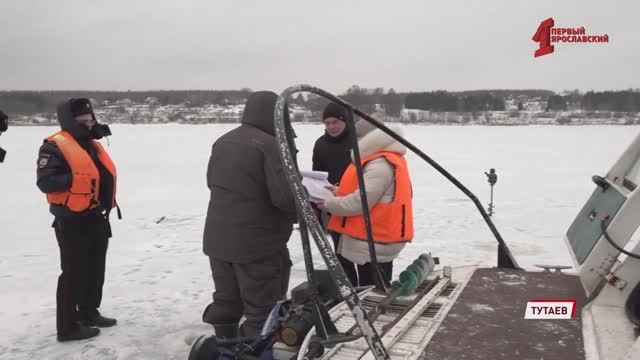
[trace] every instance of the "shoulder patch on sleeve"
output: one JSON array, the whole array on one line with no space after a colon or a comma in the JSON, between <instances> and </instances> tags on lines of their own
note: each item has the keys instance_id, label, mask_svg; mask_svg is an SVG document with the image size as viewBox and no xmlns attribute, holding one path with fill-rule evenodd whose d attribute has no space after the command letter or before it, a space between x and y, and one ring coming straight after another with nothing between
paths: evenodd
<instances>
[{"instance_id":1,"label":"shoulder patch on sleeve","mask_svg":"<svg viewBox=\"0 0 640 360\"><path fill-rule=\"evenodd\" d=\"M44 153L40 155L38 162L38 166L39 168L43 168L47 166L49 159L50 155L45 153Z\"/></svg>"}]
</instances>

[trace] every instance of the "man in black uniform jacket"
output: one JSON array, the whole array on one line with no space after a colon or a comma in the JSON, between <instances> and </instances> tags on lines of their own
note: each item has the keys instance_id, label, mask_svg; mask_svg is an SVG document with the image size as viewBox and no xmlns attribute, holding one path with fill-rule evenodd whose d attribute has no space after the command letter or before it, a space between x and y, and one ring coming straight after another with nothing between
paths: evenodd
<instances>
[{"instance_id":1,"label":"man in black uniform jacket","mask_svg":"<svg viewBox=\"0 0 640 360\"><path fill-rule=\"evenodd\" d=\"M54 220L53 225L60 250L61 267L62 271L58 279L57 294L57 341L80 340L97 336L100 330L95 327L106 327L115 325L117 320L102 316L98 310L102 297L108 240L111 236L109 213L115 206L116 173L115 166L102 146L95 140L110 134L108 126L97 123L89 99L81 98L70 100L58 105L57 112L60 125L62 130L48 137L40 148L37 164L37 186L47 197Z\"/></svg>"},{"instance_id":2,"label":"man in black uniform jacket","mask_svg":"<svg viewBox=\"0 0 640 360\"><path fill-rule=\"evenodd\" d=\"M325 126L325 134L316 140L313 151L312 166L312 170L319 171L328 172L328 180L332 185L337 185L345 170L351 162L349 136L349 132L345 122L351 115L344 107L332 102L327 105L323 112L323 122ZM339 254L336 254L347 276L355 287L358 283L356 268L354 264ZM337 251L340 234L329 232L334 242L334 248ZM328 218L328 214L322 214L321 219ZM316 208L316 211L320 212L320 210Z\"/></svg>"}]
</instances>

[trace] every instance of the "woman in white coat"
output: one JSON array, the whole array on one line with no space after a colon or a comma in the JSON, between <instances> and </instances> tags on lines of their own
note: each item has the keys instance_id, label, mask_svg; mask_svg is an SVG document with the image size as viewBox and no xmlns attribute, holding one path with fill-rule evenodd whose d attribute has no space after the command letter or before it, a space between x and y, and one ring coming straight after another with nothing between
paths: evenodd
<instances>
[{"instance_id":1,"label":"woman in white coat","mask_svg":"<svg viewBox=\"0 0 640 360\"><path fill-rule=\"evenodd\" d=\"M404 247L413 237L412 199L410 178L405 158L406 150L405 146L364 120L356 122L356 134L363 167L363 174L371 221L375 249L380 270L386 282L391 282L393 261ZM352 163L342 177L338 187L334 189L336 196L323 202L320 207L332 214L327 228L341 234L339 245L336 252L357 265L358 270L359 286L371 285L375 283L372 276L371 261L366 235L360 193L358 188L355 167ZM402 136L402 127L395 125L386 125L393 131ZM380 121L381 117L374 114L374 118Z\"/></svg>"}]
</instances>

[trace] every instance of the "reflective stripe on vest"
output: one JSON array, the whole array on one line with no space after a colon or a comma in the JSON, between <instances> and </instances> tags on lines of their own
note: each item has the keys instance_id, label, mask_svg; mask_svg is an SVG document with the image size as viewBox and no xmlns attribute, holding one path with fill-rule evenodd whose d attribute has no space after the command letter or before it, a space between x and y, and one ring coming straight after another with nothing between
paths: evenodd
<instances>
[{"instance_id":1,"label":"reflective stripe on vest","mask_svg":"<svg viewBox=\"0 0 640 360\"><path fill-rule=\"evenodd\" d=\"M72 183L69 190L61 192L56 192L47 194L47 199L50 204L63 205L75 212L79 212L97 207L100 188L100 173L87 151L81 147L75 139L67 131L59 131L46 139L55 142L70 168L72 175ZM99 142L92 140L97 152L98 159L106 169L113 177L113 196L109 205L103 205L103 207L109 209L115 207L116 177L116 169L114 164L108 154Z\"/></svg>"},{"instance_id":2,"label":"reflective stripe on vest","mask_svg":"<svg viewBox=\"0 0 640 360\"><path fill-rule=\"evenodd\" d=\"M383 157L393 165L395 173L395 191L393 200L389 203L378 203L370 210L370 215L373 239L375 242L382 243L407 242L413 239L413 230L412 193L410 179L406 159L397 153L389 152L378 152L362 160L363 167L367 162ZM363 215L351 216L347 217L332 215L328 224L328 229L361 240L366 240L366 229ZM344 196L352 193L358 189L358 183L355 165L350 164L345 171L340 182L335 196Z\"/></svg>"}]
</instances>

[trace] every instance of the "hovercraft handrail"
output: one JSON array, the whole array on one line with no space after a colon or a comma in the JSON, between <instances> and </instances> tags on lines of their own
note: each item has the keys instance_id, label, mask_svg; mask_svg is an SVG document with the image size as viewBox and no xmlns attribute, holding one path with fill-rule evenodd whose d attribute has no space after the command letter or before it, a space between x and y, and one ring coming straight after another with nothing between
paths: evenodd
<instances>
[{"instance_id":1,"label":"hovercraft handrail","mask_svg":"<svg viewBox=\"0 0 640 360\"><path fill-rule=\"evenodd\" d=\"M353 286L347 277L324 233L309 203L307 193L302 184L295 160L292 155L292 146L294 148L292 127L284 111L288 97L297 92L304 91L311 91L330 98L335 98L330 94L306 85L301 85L287 88L278 98L274 112L274 127L276 140L287 181L294 197L300 228L300 232L305 260L305 265L309 286L313 288L315 284L313 277L313 265L310 246L307 233L311 234L341 297L348 306L360 330L376 360L389 360L390 356L386 350L378 333L364 310L360 305L360 301Z\"/></svg>"},{"instance_id":2,"label":"hovercraft handrail","mask_svg":"<svg viewBox=\"0 0 640 360\"><path fill-rule=\"evenodd\" d=\"M316 87L304 84L300 84L285 89L280 96L276 105L275 115L276 137L281 136L286 137L286 133L284 130L284 120L283 116L284 104L287 98L297 92L310 92L326 98L341 105L384 132L405 146L421 158L428 163L452 183L468 197L473 202L488 226L498 243L497 267L520 269L513 255L489 216L476 196L459 181L435 161L411 143L384 125L368 115L339 98L323 90ZM288 163L282 156L283 154L281 150L281 157L286 166L292 162L292 158ZM299 179L296 187L302 187ZM367 225L368 216L365 216L365 225ZM363 210L367 212L368 207ZM277 129L282 128L282 132Z\"/></svg>"}]
</instances>

